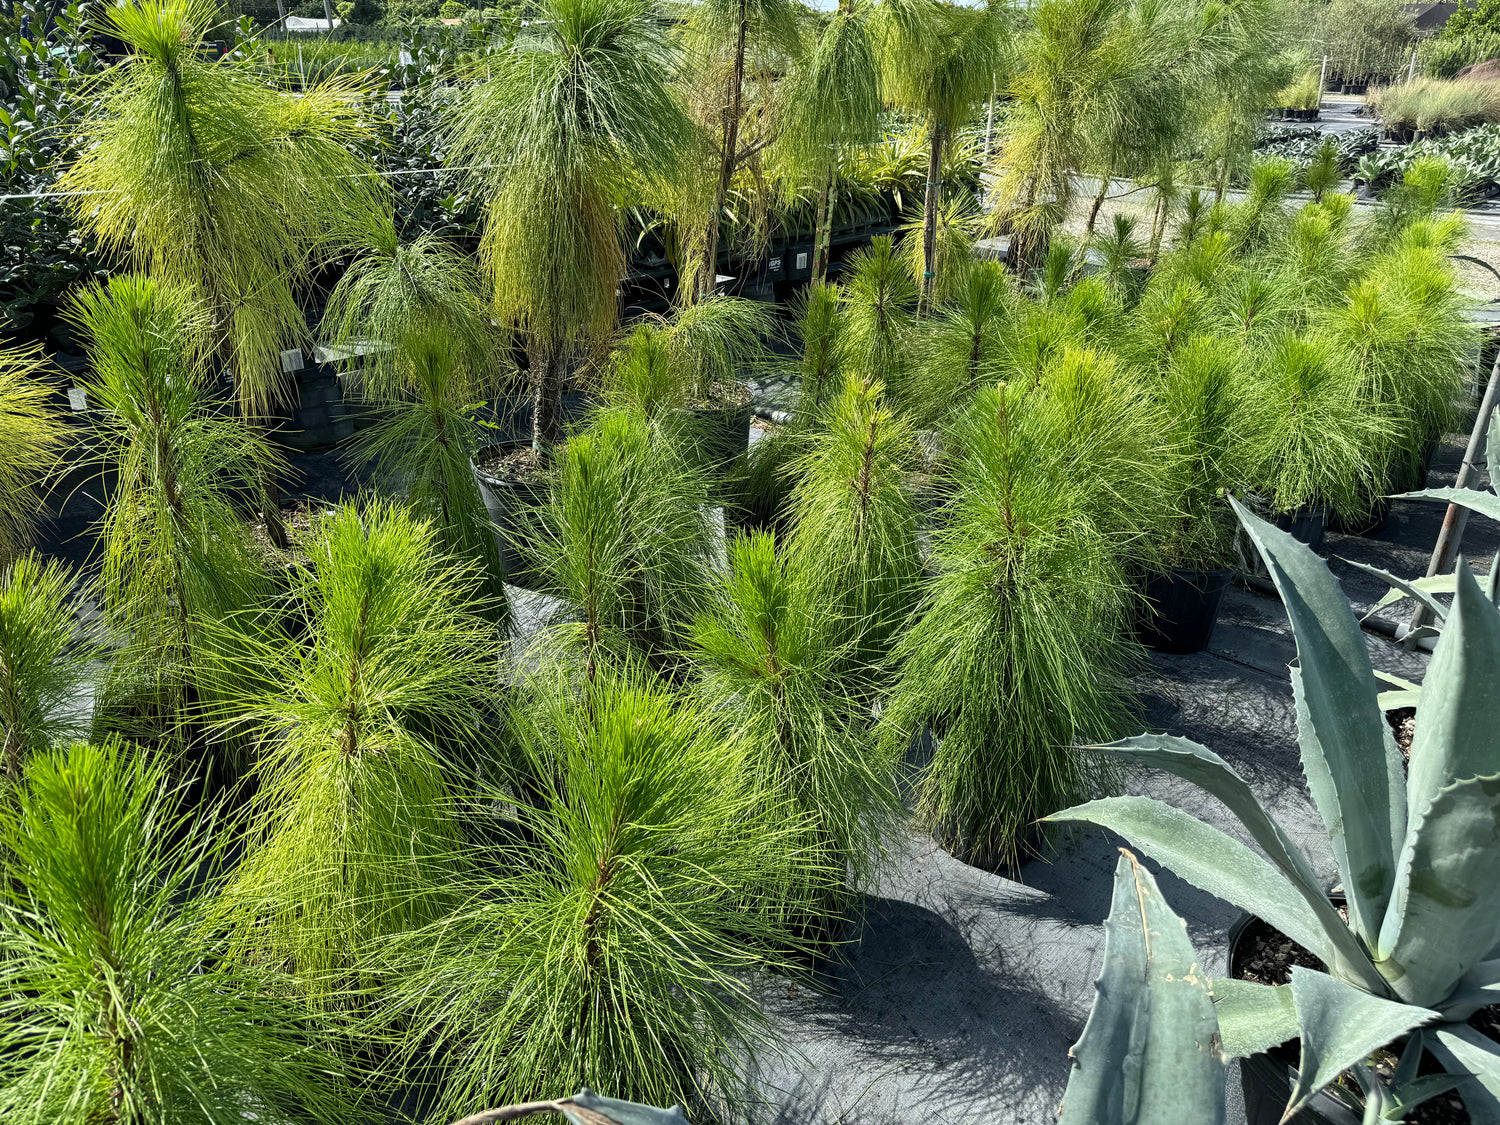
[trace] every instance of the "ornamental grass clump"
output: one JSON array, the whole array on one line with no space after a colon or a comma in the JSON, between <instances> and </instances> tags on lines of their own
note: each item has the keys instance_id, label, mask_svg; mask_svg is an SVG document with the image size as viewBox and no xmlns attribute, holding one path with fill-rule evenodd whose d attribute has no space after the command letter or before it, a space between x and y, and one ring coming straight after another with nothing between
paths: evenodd
<instances>
[{"instance_id":1,"label":"ornamental grass clump","mask_svg":"<svg viewBox=\"0 0 1500 1125\"><path fill-rule=\"evenodd\" d=\"M799 882L756 906L779 914L800 932L827 932L832 918L847 910L849 892L868 885L882 852L882 841L898 816L895 758L872 737L867 701L848 682L847 624L817 591L797 574L770 534L754 533L730 542L727 572L721 580L709 609L693 624L693 657L701 672L700 696L713 711L727 715L759 783L794 808L805 835L805 851L819 859L819 866L797 870Z\"/></svg>"},{"instance_id":2,"label":"ornamental grass clump","mask_svg":"<svg viewBox=\"0 0 1500 1125\"><path fill-rule=\"evenodd\" d=\"M237 1125L251 1113L274 1120L353 1121L352 1079L325 1049L325 1036L286 995L286 983L275 964L227 959L205 923L201 879L222 865L228 836L213 812L185 805L163 759L122 746L78 744L41 753L26 767L25 780L0 807L0 852L6 859L0 886L0 1117L14 1125L87 1125L108 1120L153 1125Z\"/></svg>"},{"instance_id":3,"label":"ornamental grass clump","mask_svg":"<svg viewBox=\"0 0 1500 1125\"><path fill-rule=\"evenodd\" d=\"M495 536L470 461L482 438L476 410L500 391L494 373L497 350L476 273L466 257L429 232L402 244L388 219L370 226L366 253L355 260L331 293L322 324L324 336L345 347L365 351L350 378L374 409L374 424L359 436L355 449L359 460L373 464L378 478L389 490L404 495L419 514L433 522L448 552L471 563L484 578L485 594L496 612L505 611L504 570Z\"/></svg>"},{"instance_id":4,"label":"ornamental grass clump","mask_svg":"<svg viewBox=\"0 0 1500 1125\"><path fill-rule=\"evenodd\" d=\"M133 736L190 741L203 733L197 712L202 685L197 665L205 651L204 625L252 603L264 590L265 577L250 548L245 512L256 507L263 482L281 462L260 434L221 407L200 349L203 311L183 289L137 275L119 275L76 296L72 316L88 338L93 374L83 385L99 410L89 450L103 471L114 474L101 526L101 602L115 653L104 692L102 722Z\"/></svg>"},{"instance_id":5,"label":"ornamental grass clump","mask_svg":"<svg viewBox=\"0 0 1500 1125\"><path fill-rule=\"evenodd\" d=\"M255 741L257 789L251 803L244 857L222 893L216 914L229 924L238 956L270 960L294 973L302 989L320 1003L341 1003L356 985L366 944L429 922L452 906L458 829L452 804L464 771L463 747L472 746L498 677L496 629L481 616L476 573L441 552L439 531L401 506L371 501L343 506L322 518L306 548L310 565L296 574L286 613L296 622L297 639L278 630L258 630L256 619L226 619L219 628L239 657L217 668L222 725Z\"/></svg>"},{"instance_id":6,"label":"ornamental grass clump","mask_svg":"<svg viewBox=\"0 0 1500 1125\"><path fill-rule=\"evenodd\" d=\"M932 536L935 570L918 618L896 647L900 674L881 719L885 736L903 745L929 727L937 745L919 783L919 815L946 847L977 865L995 867L1017 863L1035 849L1031 821L1100 781L1100 772L1071 748L1090 731L1116 731L1128 713L1123 676L1134 652L1125 631L1133 605L1118 539L1120 497L1095 482L1089 455L1102 447L1069 428L1079 417L1057 398L1011 383L980 390L961 428L962 457L954 470L955 496L948 519Z\"/></svg>"},{"instance_id":7,"label":"ornamental grass clump","mask_svg":"<svg viewBox=\"0 0 1500 1125\"><path fill-rule=\"evenodd\" d=\"M490 849L470 869L465 904L446 919L387 948L386 1016L402 1026L405 1076L440 1078L436 1110L448 1119L477 1105L524 1101L588 1083L635 1101L683 1106L696 1118L745 1096L748 1060L769 1041L764 1017L746 985L746 974L778 966L792 940L774 907L746 909L766 889L803 885L819 861L808 853L806 819L759 775L763 759L730 732L731 713L710 711L643 675L601 671L596 680L538 687L532 705L512 717L511 728L538 789L516 807L515 838L497 864Z\"/></svg>"},{"instance_id":8,"label":"ornamental grass clump","mask_svg":"<svg viewBox=\"0 0 1500 1125\"><path fill-rule=\"evenodd\" d=\"M0 447L7 453L0 461L0 567L20 552L30 540L33 522L43 507L41 486L57 462L68 433L63 418L48 407L47 401L53 392L39 377L44 366L40 349L33 350L0 349Z\"/></svg>"},{"instance_id":9,"label":"ornamental grass clump","mask_svg":"<svg viewBox=\"0 0 1500 1125\"><path fill-rule=\"evenodd\" d=\"M75 636L74 603L75 580L62 563L29 553L18 556L0 572L0 772L10 784L19 784L28 759L59 742L85 734L88 722L82 707L94 646Z\"/></svg>"}]
</instances>

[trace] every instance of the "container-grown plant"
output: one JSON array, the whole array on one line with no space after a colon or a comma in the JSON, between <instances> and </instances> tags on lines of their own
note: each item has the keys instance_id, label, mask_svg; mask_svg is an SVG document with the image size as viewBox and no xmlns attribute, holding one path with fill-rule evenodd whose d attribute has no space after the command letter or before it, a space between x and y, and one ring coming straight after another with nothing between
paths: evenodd
<instances>
[{"instance_id":1,"label":"container-grown plant","mask_svg":"<svg viewBox=\"0 0 1500 1125\"><path fill-rule=\"evenodd\" d=\"M95 651L93 646L80 639L75 642L74 596L75 580L63 564L28 553L17 556L0 573L0 773L10 785L21 783L27 760L49 747L87 732L87 718L77 707Z\"/></svg>"},{"instance_id":2,"label":"container-grown plant","mask_svg":"<svg viewBox=\"0 0 1500 1125\"><path fill-rule=\"evenodd\" d=\"M397 505L373 500L339 508L321 516L306 549L310 566L295 573L288 611L299 622L298 637L263 627L250 613L226 616L213 629L223 655L214 668L219 725L253 740L258 750L244 855L214 906L237 956L288 965L303 993L320 1005L348 1003L369 941L421 926L455 904L453 878L460 835L451 798L463 763L454 749L472 745L496 674L497 637L493 625L479 615L478 575L473 565L441 555L437 528Z\"/></svg>"},{"instance_id":3,"label":"container-grown plant","mask_svg":"<svg viewBox=\"0 0 1500 1125\"><path fill-rule=\"evenodd\" d=\"M60 456L68 432L62 417L49 407L52 390L39 377L44 363L40 350L0 348L0 447L8 452L0 462L0 567L16 555L28 544L34 519L43 507L41 486Z\"/></svg>"},{"instance_id":4,"label":"container-grown plant","mask_svg":"<svg viewBox=\"0 0 1500 1125\"><path fill-rule=\"evenodd\" d=\"M496 787L494 804L514 809L515 827L501 865L488 845L469 867L467 906L381 950L388 971L383 1012L403 1030L399 1059L408 1078L440 1076L436 1108L451 1117L469 1106L533 1098L538 1090L595 1083L622 1096L717 1118L713 1105L748 1093L742 1058L768 1042L768 1025L742 974L786 967L794 939L770 894L802 883L815 860L804 850L807 826L785 799L762 781L746 742L728 736L729 712L708 710L649 677L601 668L597 680L560 683L544 674L528 679L529 701L511 711L514 753L533 782L527 797Z\"/></svg>"},{"instance_id":5,"label":"container-grown plant","mask_svg":"<svg viewBox=\"0 0 1500 1125\"><path fill-rule=\"evenodd\" d=\"M1107 797L1053 815L1055 822L1086 821L1112 829L1175 873L1261 918L1325 963L1328 974L1297 968L1288 987L1229 982L1215 985L1216 1001L1229 1053L1249 1056L1300 1035L1303 1054L1287 1113L1297 1110L1347 1067L1362 1069L1368 1054L1408 1034L1420 1043L1400 1072L1411 1073L1424 1049L1449 1073L1441 1088L1454 1088L1481 1121L1500 1113L1500 1045L1466 1023L1469 1016L1496 998L1496 964L1491 958L1500 940L1500 898L1493 894L1500 792L1495 675L1500 665L1500 609L1465 566L1458 567L1455 601L1424 680L1408 761L1404 761L1378 704L1378 687L1364 639L1336 579L1307 546L1236 505L1286 605L1297 643L1298 666L1291 671L1301 757L1313 802L1328 831L1346 900L1347 919L1335 908L1306 858L1229 764L1206 748L1177 736L1145 735L1096 749L1112 760L1165 769L1201 787L1225 803L1265 855L1153 797Z\"/></svg>"},{"instance_id":6,"label":"container-grown plant","mask_svg":"<svg viewBox=\"0 0 1500 1125\"><path fill-rule=\"evenodd\" d=\"M485 200L480 258L489 279L495 317L520 331L527 349L532 445L541 458L561 439L560 400L571 365L606 342L617 321L616 290L625 266L615 204L627 183L646 196L664 197L692 138L692 123L670 87L671 50L663 28L642 0L547 0L508 50L476 59L475 81L462 90L453 121L449 163L469 177Z\"/></svg>"},{"instance_id":7,"label":"container-grown plant","mask_svg":"<svg viewBox=\"0 0 1500 1125\"><path fill-rule=\"evenodd\" d=\"M121 745L75 744L41 754L27 765L25 781L0 801L0 846L6 857L6 877L0 887L6 954L0 964L0 1112L16 1125L50 1125L116 1118L155 1123L190 1120L225 1125L243 1121L247 1108L286 1120L305 1113L327 1122L354 1122L352 1090L358 1082L326 1048L326 1033L310 1025L303 1008L287 995L285 975L273 963L228 959L206 922L203 880L225 861L231 836L213 810L185 809L168 759Z\"/></svg>"},{"instance_id":8,"label":"container-grown plant","mask_svg":"<svg viewBox=\"0 0 1500 1125\"><path fill-rule=\"evenodd\" d=\"M354 450L361 461L373 462L378 478L391 490L404 494L419 514L433 521L447 551L471 561L485 579L486 593L496 614L505 611L503 556L471 460L480 443L479 407L498 393L496 346L472 265L458 251L429 233L403 244L389 219L370 226L365 253L351 264L329 297L321 325L325 338L349 352L364 352L344 376L374 409L374 421L358 436Z\"/></svg>"},{"instance_id":9,"label":"container-grown plant","mask_svg":"<svg viewBox=\"0 0 1500 1125\"><path fill-rule=\"evenodd\" d=\"M200 658L205 644L204 625L222 614L250 605L263 592L266 574L252 552L242 506L256 504L263 484L281 463L261 434L223 408L213 389L201 347L204 311L183 288L125 273L78 293L71 315L88 338L92 375L82 385L98 412L86 447L89 457L113 477L100 527L102 557L100 595L115 651L96 717L102 731L117 729L129 736L191 742L202 735Z\"/></svg>"},{"instance_id":10,"label":"container-grown plant","mask_svg":"<svg viewBox=\"0 0 1500 1125\"><path fill-rule=\"evenodd\" d=\"M289 393L281 352L311 343L296 292L366 216L389 211L385 183L359 151L373 136L359 104L357 79L341 78L288 97L262 82L247 59L208 60L199 48L222 15L210 0L146 0L144 4L109 8L102 18L130 52L131 64L106 68L97 78L100 97L96 111L74 125L80 157L57 182L69 196L75 221L104 247L161 281L183 288L205 310L197 325L215 365L230 371L243 414L263 426ZM273 543L286 547L273 480L269 478L264 513Z\"/></svg>"}]
</instances>

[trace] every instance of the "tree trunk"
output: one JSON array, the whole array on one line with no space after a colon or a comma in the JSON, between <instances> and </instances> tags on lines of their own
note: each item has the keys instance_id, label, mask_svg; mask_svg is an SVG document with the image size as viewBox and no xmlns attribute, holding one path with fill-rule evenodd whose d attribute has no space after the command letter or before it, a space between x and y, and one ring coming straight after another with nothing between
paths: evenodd
<instances>
[{"instance_id":1,"label":"tree trunk","mask_svg":"<svg viewBox=\"0 0 1500 1125\"><path fill-rule=\"evenodd\" d=\"M328 22L330 33L333 29L334 13L332 5L332 0L323 0L323 4L325 12L325 17Z\"/></svg>"},{"instance_id":2,"label":"tree trunk","mask_svg":"<svg viewBox=\"0 0 1500 1125\"><path fill-rule=\"evenodd\" d=\"M816 283L826 281L831 234L831 224L834 201L834 185L835 175L834 166L830 164L824 186L820 192L815 229L814 254L812 268L812 281Z\"/></svg>"},{"instance_id":3,"label":"tree trunk","mask_svg":"<svg viewBox=\"0 0 1500 1125\"><path fill-rule=\"evenodd\" d=\"M545 459L548 448L557 443L561 435L559 412L564 364L560 347L539 342L530 353L531 381L533 395L532 448Z\"/></svg>"},{"instance_id":4,"label":"tree trunk","mask_svg":"<svg viewBox=\"0 0 1500 1125\"><path fill-rule=\"evenodd\" d=\"M1154 266L1156 262L1165 230L1167 214L1167 200L1165 195L1159 195L1153 216L1151 239L1148 256L1148 266Z\"/></svg>"},{"instance_id":5,"label":"tree trunk","mask_svg":"<svg viewBox=\"0 0 1500 1125\"><path fill-rule=\"evenodd\" d=\"M1111 179L1107 174L1101 178L1101 185L1093 201L1086 227L1086 234L1092 234L1095 229L1097 218L1105 198Z\"/></svg>"},{"instance_id":6,"label":"tree trunk","mask_svg":"<svg viewBox=\"0 0 1500 1125\"><path fill-rule=\"evenodd\" d=\"M705 233L705 248L697 297L704 297L716 292L717 260L720 222L735 169L739 127L742 110L744 66L748 29L748 0L738 0L739 19L732 72L728 84L723 112L721 162L712 208Z\"/></svg>"},{"instance_id":7,"label":"tree trunk","mask_svg":"<svg viewBox=\"0 0 1500 1125\"><path fill-rule=\"evenodd\" d=\"M931 302L937 267L937 215L940 197L941 175L941 164L946 126L944 122L938 122L931 132L928 171L924 201L923 250L924 269L919 292L919 312L924 312Z\"/></svg>"},{"instance_id":8,"label":"tree trunk","mask_svg":"<svg viewBox=\"0 0 1500 1125\"><path fill-rule=\"evenodd\" d=\"M287 15L286 6L284 0L277 0L278 20L278 25L284 32Z\"/></svg>"}]
</instances>

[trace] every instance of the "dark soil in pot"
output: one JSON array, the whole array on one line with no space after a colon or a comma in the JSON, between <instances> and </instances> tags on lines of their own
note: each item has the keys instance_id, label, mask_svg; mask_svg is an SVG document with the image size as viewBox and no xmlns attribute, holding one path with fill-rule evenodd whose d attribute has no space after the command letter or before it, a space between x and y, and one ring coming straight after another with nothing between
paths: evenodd
<instances>
[{"instance_id":1,"label":"dark soil in pot","mask_svg":"<svg viewBox=\"0 0 1500 1125\"><path fill-rule=\"evenodd\" d=\"M1269 985L1288 985L1294 965L1326 972L1324 963L1262 920L1251 915L1230 932L1230 974L1235 978ZM1298 1042L1294 1039L1266 1053L1241 1061L1247 1125L1277 1125L1288 1101L1300 1057ZM1309 1107L1292 1119L1291 1125L1359 1125L1361 1115L1350 1106L1362 1103L1356 1078L1346 1073L1336 1085L1351 1096L1347 1103L1329 1089L1320 1094ZM1407 1113L1403 1120L1410 1125L1469 1125L1471 1119L1457 1092L1449 1092L1428 1100ZM1500 1040L1500 1004L1480 1010L1467 1022L1481 1033ZM1376 1069L1387 1079L1395 1062L1395 1053ZM1422 1073L1436 1072L1436 1064L1429 1054L1423 1061ZM1342 911L1342 900L1336 895L1333 899Z\"/></svg>"},{"instance_id":2,"label":"dark soil in pot","mask_svg":"<svg viewBox=\"0 0 1500 1125\"><path fill-rule=\"evenodd\" d=\"M710 387L708 397L683 405L682 410L689 420L688 440L699 451L701 465L718 478L728 475L748 451L754 398L746 384L714 382Z\"/></svg>"},{"instance_id":3,"label":"dark soil in pot","mask_svg":"<svg viewBox=\"0 0 1500 1125\"><path fill-rule=\"evenodd\" d=\"M1201 570L1172 566L1147 578L1144 590L1145 604L1136 630L1142 643L1158 651L1176 654L1187 654L1201 651L1208 645L1224 593L1230 582L1233 572L1228 569Z\"/></svg>"},{"instance_id":4,"label":"dark soil in pot","mask_svg":"<svg viewBox=\"0 0 1500 1125\"><path fill-rule=\"evenodd\" d=\"M475 475L490 520L497 528L496 539L508 584L528 589L542 589L543 583L530 561L517 547L523 529L530 513L547 502L550 489L545 475L541 472L536 453L528 443L510 442L483 447L474 454L473 462Z\"/></svg>"}]
</instances>

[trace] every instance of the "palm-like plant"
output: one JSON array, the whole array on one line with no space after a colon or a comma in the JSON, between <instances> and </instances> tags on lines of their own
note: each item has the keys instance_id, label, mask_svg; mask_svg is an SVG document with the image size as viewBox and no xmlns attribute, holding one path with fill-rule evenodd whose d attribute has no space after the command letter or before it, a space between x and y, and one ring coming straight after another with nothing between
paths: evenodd
<instances>
[{"instance_id":1,"label":"palm-like plant","mask_svg":"<svg viewBox=\"0 0 1500 1125\"><path fill-rule=\"evenodd\" d=\"M195 884L225 858L217 818L182 810L163 763L144 754L80 743L34 758L13 800L0 806L0 849L8 860L0 889L0 1115L17 1125L89 1125L106 1120L152 1125L233 1125L251 1112L278 1120L349 1121L349 1078L318 1044L319 1034L283 995L284 982L274 968L226 959L209 943Z\"/></svg>"},{"instance_id":2,"label":"palm-like plant","mask_svg":"<svg viewBox=\"0 0 1500 1125\"><path fill-rule=\"evenodd\" d=\"M920 120L928 134L927 180L923 206L923 269L918 288L924 302L930 300L939 265L937 253L937 230L944 148L954 134L971 119L975 106L991 92L996 73L1001 69L1006 45L1006 10L998 3L969 8L940 0L885 0L876 11L888 101Z\"/></svg>"},{"instance_id":3,"label":"palm-like plant","mask_svg":"<svg viewBox=\"0 0 1500 1125\"><path fill-rule=\"evenodd\" d=\"M193 717L185 711L197 689L196 661L202 649L204 623L247 604L258 592L263 576L250 551L246 526L235 504L258 497L260 485L278 461L266 443L241 420L222 412L212 393L200 350L203 314L184 289L133 275L118 275L77 295L72 314L89 339L93 376L84 386L101 410L94 435L94 455L116 478L102 519L102 592L105 615L121 646L112 674L113 688L135 705L155 709L167 726L153 733L183 732Z\"/></svg>"},{"instance_id":4,"label":"palm-like plant","mask_svg":"<svg viewBox=\"0 0 1500 1125\"><path fill-rule=\"evenodd\" d=\"M469 905L391 949L389 1008L405 1027L409 1061L443 1066L439 1108L451 1116L473 1105L525 1100L588 1082L633 1100L698 1108L746 1090L740 1060L766 1042L765 1023L740 974L773 966L790 939L775 909L745 910L764 888L798 885L817 860L806 852L807 825L783 797L762 786L746 742L729 737L723 712L712 714L653 683L602 675L580 693L541 691L541 701L515 718L520 750L539 786L535 802L517 806L521 830L503 865L484 862Z\"/></svg>"},{"instance_id":5,"label":"palm-like plant","mask_svg":"<svg viewBox=\"0 0 1500 1125\"><path fill-rule=\"evenodd\" d=\"M28 543L33 520L43 505L39 486L55 464L66 435L65 422L46 406L50 389L37 378L43 363L40 348L29 350L0 349L0 448L6 449L6 456L0 459L0 567Z\"/></svg>"},{"instance_id":6,"label":"palm-like plant","mask_svg":"<svg viewBox=\"0 0 1500 1125\"><path fill-rule=\"evenodd\" d=\"M824 866L800 872L811 884L788 888L784 910L793 917L804 910L816 916L839 909L845 888L841 876L847 868L857 889L879 859L881 838L897 811L896 761L870 737L866 705L845 683L847 624L777 551L773 536L757 533L731 542L728 569L712 607L696 621L692 635L695 657L703 670L702 695L710 707L734 716L735 731L750 756L751 767L767 790L784 796L804 822L809 854L822 856Z\"/></svg>"},{"instance_id":7,"label":"palm-like plant","mask_svg":"<svg viewBox=\"0 0 1500 1125\"><path fill-rule=\"evenodd\" d=\"M131 51L129 65L108 68L100 75L100 110L77 125L78 161L59 179L59 190L73 192L74 219L108 249L120 252L133 266L186 291L204 310L197 326L215 359L231 371L244 414L259 418L288 393L279 352L305 341L308 332L294 291L323 257L339 248L350 225L386 209L384 183L357 149L373 139L354 86L341 80L287 97L260 81L249 64L207 61L199 46L221 17L211 0L147 0L140 4L109 8L104 18ZM279 535L279 517L272 504L265 513L273 535Z\"/></svg>"},{"instance_id":8,"label":"palm-like plant","mask_svg":"<svg viewBox=\"0 0 1500 1125\"><path fill-rule=\"evenodd\" d=\"M401 507L373 501L326 515L307 549L312 566L297 577L289 608L305 639L256 630L254 620L227 619L219 628L235 657L218 667L222 724L249 733L260 744L251 830L244 859L223 892L218 912L233 923L233 944L243 955L287 965L313 997L329 1002L350 984L366 942L424 924L450 904L449 883L458 836L451 810L453 757L445 747L471 738L496 676L494 627L478 614L473 569L441 555L437 530Z\"/></svg>"},{"instance_id":9,"label":"palm-like plant","mask_svg":"<svg viewBox=\"0 0 1500 1125\"><path fill-rule=\"evenodd\" d=\"M329 338L349 346L363 344L368 350L359 376L366 399L384 409L359 443L360 458L374 462L378 476L404 493L422 515L434 522L448 552L471 561L485 578L485 594L497 611L505 608L503 567L495 538L470 462L479 440L474 412L480 401L496 390L491 368L495 350L476 275L468 260L429 232L403 245L389 220L372 227L368 253L351 264L329 298L322 325Z\"/></svg>"},{"instance_id":10,"label":"palm-like plant","mask_svg":"<svg viewBox=\"0 0 1500 1125\"><path fill-rule=\"evenodd\" d=\"M878 47L870 26L872 5L864 0L841 0L836 12L823 26L814 45L792 75L776 152L782 161L786 185L794 192L811 183L818 189L811 282L822 283L826 278L839 163L848 153L880 139L880 63Z\"/></svg>"},{"instance_id":11,"label":"palm-like plant","mask_svg":"<svg viewBox=\"0 0 1500 1125\"><path fill-rule=\"evenodd\" d=\"M26 554L16 557L0 574L0 770L11 784L20 783L27 759L64 739L84 733L85 724L76 712L91 654L89 645L74 642L73 578L61 563Z\"/></svg>"},{"instance_id":12,"label":"palm-like plant","mask_svg":"<svg viewBox=\"0 0 1500 1125\"><path fill-rule=\"evenodd\" d=\"M485 200L481 259L490 280L496 316L518 327L526 336L533 407L533 442L540 451L560 438L558 407L569 358L606 342L616 322L615 290L625 267L616 207L626 196L663 195L691 138L691 123L668 84L672 57L660 26L644 0L546 0L536 22L518 36L511 50L481 59L475 83L465 91L457 108L450 161L469 169Z\"/></svg>"}]
</instances>

